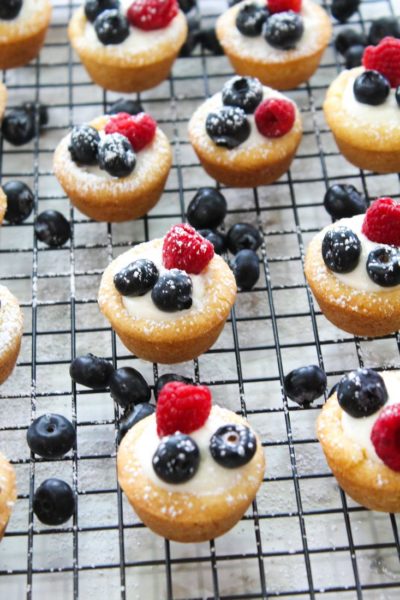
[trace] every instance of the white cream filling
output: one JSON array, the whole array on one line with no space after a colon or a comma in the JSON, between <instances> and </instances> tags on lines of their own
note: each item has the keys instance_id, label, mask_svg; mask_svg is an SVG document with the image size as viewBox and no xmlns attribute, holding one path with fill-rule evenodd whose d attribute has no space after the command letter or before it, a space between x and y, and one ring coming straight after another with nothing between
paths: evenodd
<instances>
[{"instance_id":1,"label":"white cream filling","mask_svg":"<svg viewBox=\"0 0 400 600\"><path fill-rule=\"evenodd\" d=\"M362 121L366 124L370 123L375 127L380 125L389 128L400 128L400 108L396 100L395 94L396 90L391 88L389 95L385 102L377 106L370 105L359 102L354 95L354 83L356 79L362 71L357 70L355 74L349 78L343 94L343 108L350 116L358 121Z\"/></svg>"},{"instance_id":2,"label":"white cream filling","mask_svg":"<svg viewBox=\"0 0 400 600\"><path fill-rule=\"evenodd\" d=\"M388 405L400 402L400 371L385 371L380 374L384 380L388 394L388 401L381 409L369 417L355 418L351 416L342 409L342 426L344 434L358 444L365 452L368 458L376 462L383 463L376 453L371 438L371 431L382 410Z\"/></svg>"},{"instance_id":3,"label":"white cream filling","mask_svg":"<svg viewBox=\"0 0 400 600\"><path fill-rule=\"evenodd\" d=\"M16 18L11 20L6 20L0 19L0 24L19 24L25 21L30 20L39 12L43 9L44 4L43 0L23 0L22 8Z\"/></svg>"}]
</instances>

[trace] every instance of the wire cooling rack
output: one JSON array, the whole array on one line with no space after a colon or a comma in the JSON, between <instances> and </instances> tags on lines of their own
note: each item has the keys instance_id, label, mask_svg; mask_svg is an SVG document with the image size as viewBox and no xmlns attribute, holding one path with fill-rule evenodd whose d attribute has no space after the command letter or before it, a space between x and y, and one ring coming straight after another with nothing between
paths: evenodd
<instances>
[{"instance_id":1,"label":"wire cooling rack","mask_svg":"<svg viewBox=\"0 0 400 600\"><path fill-rule=\"evenodd\" d=\"M0 234L0 280L19 297L25 314L25 330L19 363L12 377L1 387L0 448L11 460L17 472L18 500L0 551L0 599L167 600L290 598L328 600L392 600L400 598L399 534L397 517L366 511L340 491L325 462L313 428L320 406L304 410L285 398L281 386L283 374L301 365L318 363L326 370L331 385L347 370L360 366L400 368L399 336L375 340L356 339L330 325L319 312L305 283L302 267L305 246L314 233L330 221L321 203L326 188L334 182L353 183L371 199L383 194L399 198L399 176L364 174L340 157L323 119L321 107L326 88L342 66L331 45L316 76L289 94L301 107L305 130L303 141L290 172L273 185L255 190L224 189L229 205L225 228L240 220L258 225L265 241L260 252L262 277L252 292L240 293L230 319L215 347L192 364L158 367L131 357L115 337L97 309L96 296L101 274L111 259L135 243L163 234L171 224L183 220L186 206L199 186L213 183L199 166L187 138L187 122L196 106L219 89L232 72L225 57L216 57L198 50L192 57L178 60L168 81L141 96L145 109L155 116L174 144L174 164L162 199L146 218L130 223L108 225L89 221L70 205L51 172L54 146L73 124L87 121L102 113L118 95L104 92L91 83L71 50L66 37L66 25L76 4L55 0L51 27L39 59L26 67L2 75L9 91L9 107L31 100L50 105L50 122L30 144L17 149L0 140L0 180L22 179L34 189L36 201L32 219L18 227L4 224ZM135 365L152 384L159 374L173 370L193 377L210 386L216 402L246 415L263 440L268 464L264 482L252 508L231 532L210 543L184 545L169 543L151 533L139 521L117 487L116 460L119 414L106 391L95 392L73 385L67 371L72 357L90 351L110 358L116 366ZM31 419L47 411L66 414L77 428L77 446L62 460L48 461L32 457L24 439ZM32 499L35 488L48 476L58 476L72 483L78 506L73 519L59 528L45 527L32 514ZM60 249L48 249L34 239L32 223L35 214L52 207L69 217L73 234L71 243ZM364 0L350 24L359 30L367 30L371 19L400 11L396 0ZM198 1L203 25L208 27L226 6L223 1Z\"/></svg>"}]
</instances>

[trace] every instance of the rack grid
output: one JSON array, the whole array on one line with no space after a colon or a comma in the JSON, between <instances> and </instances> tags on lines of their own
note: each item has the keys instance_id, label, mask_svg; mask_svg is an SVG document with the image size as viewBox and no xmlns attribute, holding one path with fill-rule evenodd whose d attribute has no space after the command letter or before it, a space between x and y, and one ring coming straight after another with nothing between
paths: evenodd
<instances>
[{"instance_id":1,"label":"rack grid","mask_svg":"<svg viewBox=\"0 0 400 600\"><path fill-rule=\"evenodd\" d=\"M224 189L229 207L225 228L238 221L256 223L264 239L260 254L262 276L252 292L241 293L217 345L196 361L172 367L151 365L129 355L98 311L96 297L101 274L111 259L133 244L164 234L169 226L184 219L185 208L199 186L216 184L202 171L187 139L187 122L196 106L219 89L232 72L227 60L197 48L192 57L178 59L169 80L140 96L145 109L152 113L173 142L174 163L162 200L146 217L134 222L114 225L91 222L70 205L51 172L52 153L57 142L75 124L87 121L104 112L119 95L105 92L91 83L67 42L66 25L77 3L55 0L52 23L39 59L24 68L2 74L9 91L9 108L28 100L49 104L50 122L30 144L16 149L0 138L0 181L17 178L27 182L35 192L34 215L18 228L4 223L0 235L0 281L18 296L24 311L26 325L17 369L0 390L0 448L16 467L19 498L0 550L0 598L36 600L40 598L130 600L266 599L393 600L400 597L399 525L397 516L370 512L357 505L339 489L326 464L314 432L315 419L322 401L305 410L287 400L280 386L285 372L312 362L324 368L332 385L346 371L364 365L379 368L400 368L399 335L373 340L355 338L336 329L322 317L305 283L302 267L305 246L314 233L330 221L321 201L326 188L334 182L354 183L370 199L383 194L400 198L399 176L361 172L341 158L322 117L322 102L327 86L343 65L331 44L319 70L310 82L288 93L301 109L305 128L303 142L289 172L273 185L253 190ZM238 525L225 536L209 543L184 545L165 541L148 531L136 517L117 486L115 461L120 414L105 390L96 392L72 384L67 369L72 358L90 351L109 358L116 366L133 365L153 384L162 372L178 371L210 386L215 401L246 416L261 436L267 459L266 475L256 501ZM47 411L66 414L77 428L77 445L64 459L50 462L31 455L24 439L31 419ZM78 503L73 520L58 528L44 526L32 515L33 490L48 476L60 476L71 483ZM37 213L55 207L70 218L72 241L60 249L48 249L34 239L32 223ZM396 0L363 0L359 11L348 23L365 33L373 17L400 14ZM227 6L223 0L198 0L197 14L205 27Z\"/></svg>"}]
</instances>

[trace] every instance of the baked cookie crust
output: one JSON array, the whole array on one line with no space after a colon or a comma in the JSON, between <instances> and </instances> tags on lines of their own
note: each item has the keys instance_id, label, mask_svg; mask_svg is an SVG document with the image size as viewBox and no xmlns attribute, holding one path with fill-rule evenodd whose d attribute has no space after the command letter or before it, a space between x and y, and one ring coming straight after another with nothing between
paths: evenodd
<instances>
[{"instance_id":1,"label":"baked cookie crust","mask_svg":"<svg viewBox=\"0 0 400 600\"><path fill-rule=\"evenodd\" d=\"M9 376L14 368L20 349L23 327L23 316L18 302L14 295L4 286L0 285L0 384L2 384Z\"/></svg>"},{"instance_id":2,"label":"baked cookie crust","mask_svg":"<svg viewBox=\"0 0 400 600\"><path fill-rule=\"evenodd\" d=\"M0 540L2 539L12 511L13 506L17 498L15 473L14 468L0 452Z\"/></svg>"}]
</instances>

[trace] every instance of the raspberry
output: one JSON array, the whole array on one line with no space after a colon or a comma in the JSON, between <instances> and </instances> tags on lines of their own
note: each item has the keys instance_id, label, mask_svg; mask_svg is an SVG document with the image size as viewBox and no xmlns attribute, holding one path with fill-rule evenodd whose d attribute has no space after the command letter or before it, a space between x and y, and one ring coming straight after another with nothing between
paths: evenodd
<instances>
[{"instance_id":1,"label":"raspberry","mask_svg":"<svg viewBox=\"0 0 400 600\"><path fill-rule=\"evenodd\" d=\"M208 264L214 256L214 247L209 241L204 238L192 227L186 224L180 224L172 227L170 231L165 235L163 246L163 264L168 269L177 268L193 274L199 274Z\"/></svg>"},{"instance_id":2,"label":"raspberry","mask_svg":"<svg viewBox=\"0 0 400 600\"><path fill-rule=\"evenodd\" d=\"M290 101L279 98L269 98L271 99L264 100L257 108L255 112L255 120L257 128L262 135L269 138L276 138L281 137L287 133L292 129L295 119L295 111L294 104Z\"/></svg>"},{"instance_id":3,"label":"raspberry","mask_svg":"<svg viewBox=\"0 0 400 600\"><path fill-rule=\"evenodd\" d=\"M173 434L177 432L189 434L203 426L209 416L211 409L211 394L209 390L206 386L198 386L185 384L181 382L170 382L163 387L158 397L156 412L157 432L160 437Z\"/></svg>"},{"instance_id":4,"label":"raspberry","mask_svg":"<svg viewBox=\"0 0 400 600\"><path fill-rule=\"evenodd\" d=\"M363 56L362 63L365 68L369 70L376 70L388 79L392 88L397 88L400 84L400 40L393 37L386 37L376 46L368 46L365 50Z\"/></svg>"},{"instance_id":5,"label":"raspberry","mask_svg":"<svg viewBox=\"0 0 400 600\"><path fill-rule=\"evenodd\" d=\"M152 141L155 135L157 124L155 120L149 115L143 112L136 115L131 115L127 113L119 113L111 117L105 127L105 134L119 133L128 138L133 148L136 152L140 151Z\"/></svg>"},{"instance_id":6,"label":"raspberry","mask_svg":"<svg viewBox=\"0 0 400 600\"><path fill-rule=\"evenodd\" d=\"M371 440L374 446L376 452L379 457L389 468L400 473L400 404L396 403L388 406L382 410L371 431Z\"/></svg>"},{"instance_id":7,"label":"raspberry","mask_svg":"<svg viewBox=\"0 0 400 600\"><path fill-rule=\"evenodd\" d=\"M400 204L396 203L393 199L386 197L382 197L375 201L366 212L362 227L362 232L370 241L389 245L400 246Z\"/></svg>"},{"instance_id":8,"label":"raspberry","mask_svg":"<svg viewBox=\"0 0 400 600\"><path fill-rule=\"evenodd\" d=\"M281 12L285 12L291 10L297 13L301 12L302 4L302 0L268 0L267 5L268 9L271 14Z\"/></svg>"},{"instance_id":9,"label":"raspberry","mask_svg":"<svg viewBox=\"0 0 400 600\"><path fill-rule=\"evenodd\" d=\"M177 14L179 10L177 0L135 0L128 9L127 13L127 17L131 25L143 30L147 31L165 28Z\"/></svg>"}]
</instances>

